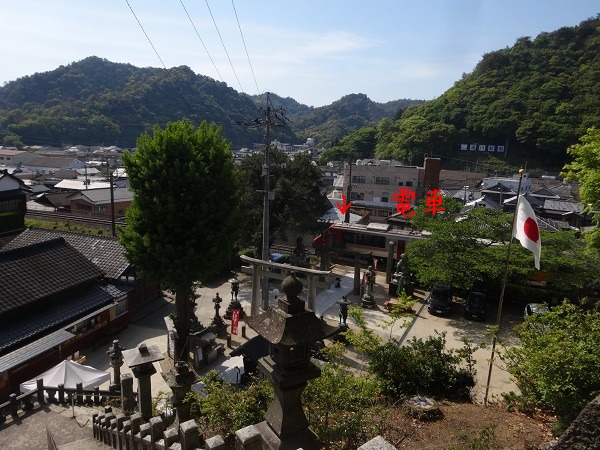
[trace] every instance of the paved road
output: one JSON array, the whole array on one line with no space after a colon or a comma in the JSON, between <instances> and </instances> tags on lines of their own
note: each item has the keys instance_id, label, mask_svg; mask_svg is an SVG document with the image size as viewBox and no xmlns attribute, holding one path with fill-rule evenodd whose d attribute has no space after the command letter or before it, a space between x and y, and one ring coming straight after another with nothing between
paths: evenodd
<instances>
[{"instance_id":1,"label":"paved road","mask_svg":"<svg viewBox=\"0 0 600 450\"><path fill-rule=\"evenodd\" d=\"M446 332L447 346L451 348L462 347L461 339L464 337L475 343L480 343L486 340L487 332L486 324L462 318L462 305L456 304L450 317L438 317L430 315L425 308L421 309L410 329L402 328L402 322L410 323L409 319L399 321L390 327L389 316L383 307L383 303L387 298L387 287L384 283L384 276L380 271L374 293L378 306L375 310L364 309L364 315L368 326L384 339L392 339L405 342L413 337L424 338L438 332ZM157 345L163 353L167 350L166 328L163 319L174 311L173 300L167 295L162 299L153 301L134 313L132 323L119 334L120 343L128 348L133 348L142 342ZM351 290L351 268L337 265L331 278L332 283L335 276L342 276L342 288L338 289L333 288L319 293L317 302L319 313L329 323L335 325L339 322L338 306L335 302ZM231 298L231 291L227 276L197 290L198 295L196 313L201 323L208 325L215 313L213 299L217 292L224 299L220 312L224 313ZM475 352L478 373L475 394L476 401L482 401L488 370L488 363L491 351L489 347ZM500 362L496 359L492 376L490 398L504 392L516 389ZM500 335L501 339L509 345L514 344L515 338L511 331L513 326L521 320L521 313L509 305L505 305ZM106 348L100 348L94 351L86 352L87 364L100 369L110 371ZM239 275L240 284L239 299L246 313L250 313L251 280L247 276ZM158 373L152 376L152 390L154 396L160 391L169 392L160 373L161 369L159 363L154 363ZM232 337L232 345L234 349L246 340L240 335ZM360 304L359 296L350 294L347 299L355 304ZM415 309L419 308L424 301L425 293L417 291L417 295L421 302ZM247 326L248 339L256 334ZM489 313L489 318L496 318L496 312L493 308ZM271 290L279 289L279 283L272 282ZM357 362L361 361L360 357L351 354L351 359ZM124 364L121 372L126 373L131 372ZM272 295L271 304L275 305L276 301ZM350 317L347 323L352 326ZM107 382L102 388L109 387Z\"/></svg>"}]
</instances>

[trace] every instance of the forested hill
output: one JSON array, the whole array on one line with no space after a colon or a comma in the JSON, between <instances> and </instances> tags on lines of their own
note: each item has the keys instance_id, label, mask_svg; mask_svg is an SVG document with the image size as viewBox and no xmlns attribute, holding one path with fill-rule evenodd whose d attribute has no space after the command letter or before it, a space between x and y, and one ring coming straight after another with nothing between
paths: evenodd
<instances>
[{"instance_id":1,"label":"forested hill","mask_svg":"<svg viewBox=\"0 0 600 450\"><path fill-rule=\"evenodd\" d=\"M384 118L397 118L401 111L411 105L417 105L424 102L420 100L403 99L382 103L373 102L365 94L351 94L343 97L330 105L315 108L303 105L290 98L284 98L271 94L272 103L283 106L286 115L291 121L291 127L301 138L317 137L321 144L328 146L341 138L365 126L373 126ZM265 105L265 95L253 97L258 105Z\"/></svg>"},{"instance_id":2,"label":"forested hill","mask_svg":"<svg viewBox=\"0 0 600 450\"><path fill-rule=\"evenodd\" d=\"M225 84L208 77L196 74L186 65L168 70L156 68L138 68L128 64L115 63L96 57L89 57L52 71L19 78L0 87L0 145L53 145L74 144L95 145L100 144L132 147L141 133L150 131L155 124L163 125L167 122L186 118L194 122L205 120L221 123L226 137L236 145L246 145L264 141L264 130L237 124L241 122L250 122L260 116L257 106L265 106L264 98L239 93ZM327 107L315 108L300 104L292 99L272 95L271 100L274 107L283 107L291 121L290 127L277 129L273 137L285 142L302 143L308 137L315 137L320 145L354 131L359 126L375 124L384 117L394 117L402 107L415 102L401 101L380 104L373 102L363 95L350 95Z\"/></svg>"},{"instance_id":3,"label":"forested hill","mask_svg":"<svg viewBox=\"0 0 600 450\"><path fill-rule=\"evenodd\" d=\"M511 47L485 54L472 73L466 74L441 96L421 105L407 108L398 121L386 119L373 128L360 130L356 135L346 137L340 146L330 152L330 156L338 158L349 151L356 141L370 140L369 148L362 148L362 158L374 153L379 157L389 157L417 161L426 153L431 153L475 160L491 154L461 150L461 144L508 145L507 160L520 164L527 160L530 164L548 167L561 167L565 161L567 147L577 141L590 126L600 126L600 16L574 26L543 33L534 38L522 37Z\"/></svg>"}]
</instances>

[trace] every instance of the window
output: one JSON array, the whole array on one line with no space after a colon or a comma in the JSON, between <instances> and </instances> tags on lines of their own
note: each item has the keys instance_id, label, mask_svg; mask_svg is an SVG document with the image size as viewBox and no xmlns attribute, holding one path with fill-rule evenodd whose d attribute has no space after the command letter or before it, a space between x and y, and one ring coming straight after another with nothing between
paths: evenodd
<instances>
[{"instance_id":1,"label":"window","mask_svg":"<svg viewBox=\"0 0 600 450\"><path fill-rule=\"evenodd\" d=\"M404 185L403 182L399 181L401 182L398 182L398 186L403 186Z\"/></svg>"},{"instance_id":2,"label":"window","mask_svg":"<svg viewBox=\"0 0 600 450\"><path fill-rule=\"evenodd\" d=\"M92 207L90 205L78 204L77 205L77 210L86 211L92 211Z\"/></svg>"},{"instance_id":3,"label":"window","mask_svg":"<svg viewBox=\"0 0 600 450\"><path fill-rule=\"evenodd\" d=\"M115 309L116 316L121 316L119 315L124 314L128 309L128 305L127 300L126 298L118 302Z\"/></svg>"},{"instance_id":4,"label":"window","mask_svg":"<svg viewBox=\"0 0 600 450\"><path fill-rule=\"evenodd\" d=\"M350 200L364 200L364 193L351 192L350 198L352 199Z\"/></svg>"},{"instance_id":5,"label":"window","mask_svg":"<svg viewBox=\"0 0 600 450\"><path fill-rule=\"evenodd\" d=\"M366 183L366 177L364 176L353 176L352 179L352 183L355 184L362 184Z\"/></svg>"},{"instance_id":6,"label":"window","mask_svg":"<svg viewBox=\"0 0 600 450\"><path fill-rule=\"evenodd\" d=\"M390 212L386 210L379 210L379 216L382 217L388 217L390 214Z\"/></svg>"},{"instance_id":7,"label":"window","mask_svg":"<svg viewBox=\"0 0 600 450\"><path fill-rule=\"evenodd\" d=\"M412 187L413 186L413 182L411 181L407 181L405 185L408 187Z\"/></svg>"},{"instance_id":8,"label":"window","mask_svg":"<svg viewBox=\"0 0 600 450\"><path fill-rule=\"evenodd\" d=\"M98 212L106 212L106 206L98 206Z\"/></svg>"},{"instance_id":9,"label":"window","mask_svg":"<svg viewBox=\"0 0 600 450\"><path fill-rule=\"evenodd\" d=\"M385 177L376 177L375 180L375 184L382 185L389 185L389 178Z\"/></svg>"},{"instance_id":10,"label":"window","mask_svg":"<svg viewBox=\"0 0 600 450\"><path fill-rule=\"evenodd\" d=\"M381 195L381 202L388 202L389 200L389 193L387 192L382 192Z\"/></svg>"}]
</instances>

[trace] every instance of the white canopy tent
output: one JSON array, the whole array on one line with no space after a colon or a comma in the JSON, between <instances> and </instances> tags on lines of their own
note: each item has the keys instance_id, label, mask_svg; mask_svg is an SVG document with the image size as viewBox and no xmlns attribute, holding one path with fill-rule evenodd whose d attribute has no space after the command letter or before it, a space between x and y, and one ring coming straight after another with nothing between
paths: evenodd
<instances>
[{"instance_id":1,"label":"white canopy tent","mask_svg":"<svg viewBox=\"0 0 600 450\"><path fill-rule=\"evenodd\" d=\"M59 384L64 384L65 388L75 389L77 383L82 383L84 389L92 389L110 380L110 373L96 369L92 367L79 364L69 360L65 360L47 371L32 379L20 384L20 391L23 393L31 392L37 388L37 379L43 379L45 387L57 388Z\"/></svg>"}]
</instances>

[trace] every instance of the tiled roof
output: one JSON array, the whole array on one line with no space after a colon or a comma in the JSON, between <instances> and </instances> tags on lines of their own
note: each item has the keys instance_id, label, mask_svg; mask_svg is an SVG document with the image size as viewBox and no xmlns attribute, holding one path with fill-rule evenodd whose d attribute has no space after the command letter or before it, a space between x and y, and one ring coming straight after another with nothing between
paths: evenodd
<instances>
[{"instance_id":1,"label":"tiled roof","mask_svg":"<svg viewBox=\"0 0 600 450\"><path fill-rule=\"evenodd\" d=\"M38 167L59 168L63 168L68 165L77 160L77 158L67 157L58 157L40 156L36 156L30 160L27 161L23 164L27 167Z\"/></svg>"},{"instance_id":2,"label":"tiled roof","mask_svg":"<svg viewBox=\"0 0 600 450\"><path fill-rule=\"evenodd\" d=\"M52 192L50 193L45 193L40 196L36 201L38 203L55 207L65 207L70 205L70 201L68 199L69 193L61 192L62 193Z\"/></svg>"},{"instance_id":3,"label":"tiled roof","mask_svg":"<svg viewBox=\"0 0 600 450\"><path fill-rule=\"evenodd\" d=\"M102 270L107 278L114 279L118 279L130 266L125 256L125 251L123 246L115 238L95 236L93 235L37 228L29 228L15 238L0 251L8 250L40 242L46 241L60 237L65 239L65 241Z\"/></svg>"},{"instance_id":4,"label":"tiled roof","mask_svg":"<svg viewBox=\"0 0 600 450\"><path fill-rule=\"evenodd\" d=\"M94 264L71 246L67 244L63 238L59 238L51 240L0 252L0 314L8 312L51 296L101 277L105 274Z\"/></svg>"},{"instance_id":5,"label":"tiled roof","mask_svg":"<svg viewBox=\"0 0 600 450\"><path fill-rule=\"evenodd\" d=\"M80 294L66 297L45 305L39 310L30 314L18 321L13 321L0 327L0 354L20 343L36 338L41 333L60 326L65 326L77 319L89 313L101 310L114 304L114 300L118 299L133 289L133 286L121 285L94 285Z\"/></svg>"},{"instance_id":6,"label":"tiled roof","mask_svg":"<svg viewBox=\"0 0 600 450\"><path fill-rule=\"evenodd\" d=\"M0 357L0 373L17 366L22 363L27 361L41 354L46 351L63 343L74 337L75 335L67 331L61 329L36 341L22 347L6 355Z\"/></svg>"},{"instance_id":7,"label":"tiled roof","mask_svg":"<svg viewBox=\"0 0 600 450\"><path fill-rule=\"evenodd\" d=\"M100 189L93 189L83 190L80 192L82 196L86 197L90 202L95 203L105 203L110 202L111 198L111 189L102 188ZM133 199L133 192L127 188L114 188L113 191L113 195L114 201L127 201Z\"/></svg>"}]
</instances>

